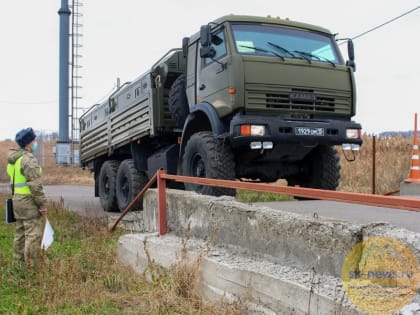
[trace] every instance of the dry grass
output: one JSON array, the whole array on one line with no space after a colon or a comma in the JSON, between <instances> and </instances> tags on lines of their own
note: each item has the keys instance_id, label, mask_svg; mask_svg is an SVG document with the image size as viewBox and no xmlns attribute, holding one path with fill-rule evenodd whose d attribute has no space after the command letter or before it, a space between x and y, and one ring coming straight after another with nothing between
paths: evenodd
<instances>
[{"instance_id":1,"label":"dry grass","mask_svg":"<svg viewBox=\"0 0 420 315\"><path fill-rule=\"evenodd\" d=\"M190 224L188 224L182 243L182 247L178 253L176 262L168 268L164 268L153 261L148 249L147 238L143 242L144 248L148 261L148 267L144 273L163 294L154 306L155 314L166 314L165 311L169 309L175 310L175 314L181 313L190 314L239 315L246 312L246 307L244 302L240 300L228 301L222 298L219 303L213 304L204 303L200 296L198 287L199 283L200 268L203 258L206 256L213 245L218 232L216 229L205 246L192 258L187 256L187 246L190 236ZM182 306L183 309L178 308Z\"/></svg>"},{"instance_id":2,"label":"dry grass","mask_svg":"<svg viewBox=\"0 0 420 315\"><path fill-rule=\"evenodd\" d=\"M49 204L49 219L55 231L55 238L51 247L43 254L41 268L34 274L22 266L12 266L13 226L4 224L4 211L0 212L0 231L2 236L0 240L0 310L1 314L146 314L154 315L161 314L186 314L221 315L240 314L238 304L222 302L213 304L206 303L200 299L195 287L201 260L189 262L180 253L180 259L170 268L165 269L149 260L150 270L158 270L152 283L148 282L144 276L134 274L128 266L124 265L118 260L116 251L118 239L122 231L118 230L112 234L108 233L107 225L97 219L77 217L74 213L66 211L60 202ZM4 204L4 196L0 196L1 204Z\"/></svg>"},{"instance_id":3,"label":"dry grass","mask_svg":"<svg viewBox=\"0 0 420 315\"><path fill-rule=\"evenodd\" d=\"M411 161L412 139L399 137L395 137L387 139L376 139L376 194L386 194L399 189L400 182L408 177ZM363 137L364 142L360 151L356 156L356 161L352 162L347 162L344 157L342 152L340 152L341 168L341 180L339 190L346 191L368 193L372 193L372 184L373 180L372 176L373 164L373 138L368 136Z\"/></svg>"}]
</instances>

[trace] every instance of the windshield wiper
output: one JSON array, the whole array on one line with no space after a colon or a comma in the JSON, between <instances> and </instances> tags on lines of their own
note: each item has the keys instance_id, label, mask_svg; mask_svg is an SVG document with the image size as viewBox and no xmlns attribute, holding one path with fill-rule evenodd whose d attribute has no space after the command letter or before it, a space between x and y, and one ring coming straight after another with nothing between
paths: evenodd
<instances>
[{"instance_id":1,"label":"windshield wiper","mask_svg":"<svg viewBox=\"0 0 420 315\"><path fill-rule=\"evenodd\" d=\"M250 49L254 49L252 50L268 53L270 53L280 58L284 61L285 61L285 58L281 55L273 51L264 49L262 48L251 46L243 45L239 45L239 47Z\"/></svg>"},{"instance_id":2,"label":"windshield wiper","mask_svg":"<svg viewBox=\"0 0 420 315\"><path fill-rule=\"evenodd\" d=\"M293 58L297 58L297 56L293 53L287 49L283 47L278 45L271 42L267 42L267 44L275 48L283 53L288 55L292 57Z\"/></svg>"},{"instance_id":3,"label":"windshield wiper","mask_svg":"<svg viewBox=\"0 0 420 315\"><path fill-rule=\"evenodd\" d=\"M300 51L294 51L294 52L299 54L303 56L306 56L311 58L316 59L320 61L326 61L331 64L335 67L336 66L335 63L328 59L327 58L314 55L308 52Z\"/></svg>"}]
</instances>

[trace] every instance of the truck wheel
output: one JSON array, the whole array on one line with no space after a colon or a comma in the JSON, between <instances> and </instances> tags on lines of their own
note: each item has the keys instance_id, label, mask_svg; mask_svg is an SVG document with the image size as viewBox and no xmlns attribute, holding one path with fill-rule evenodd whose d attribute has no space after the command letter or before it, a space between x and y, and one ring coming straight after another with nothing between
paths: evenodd
<instances>
[{"instance_id":1,"label":"truck wheel","mask_svg":"<svg viewBox=\"0 0 420 315\"><path fill-rule=\"evenodd\" d=\"M148 180L148 179L145 173L137 170L132 159L127 159L122 162L119 167L117 172L116 179L116 194L119 211L123 211L136 196L140 190L144 187ZM142 209L142 200L141 198L130 210L138 210Z\"/></svg>"},{"instance_id":2,"label":"truck wheel","mask_svg":"<svg viewBox=\"0 0 420 315\"><path fill-rule=\"evenodd\" d=\"M338 186L340 177L340 166L338 153L334 147L320 145L310 152L306 158L302 161L300 174L288 178L288 186L299 185L303 187L331 190L335 190Z\"/></svg>"},{"instance_id":3,"label":"truck wheel","mask_svg":"<svg viewBox=\"0 0 420 315\"><path fill-rule=\"evenodd\" d=\"M213 136L212 132L204 131L206 132L199 132L191 136L186 146L183 158L183 164L182 168L184 176L190 176L233 180L235 177L235 166L234 157L229 145ZM229 195L233 196L235 194L235 190L233 189L185 183L186 190L194 191L201 194L218 196L223 195Z\"/></svg>"},{"instance_id":4,"label":"truck wheel","mask_svg":"<svg viewBox=\"0 0 420 315\"><path fill-rule=\"evenodd\" d=\"M114 211L118 210L116 195L116 175L119 163L120 162L115 160L111 160L103 163L99 175L99 193L100 201L102 208L106 211Z\"/></svg>"},{"instance_id":5,"label":"truck wheel","mask_svg":"<svg viewBox=\"0 0 420 315\"><path fill-rule=\"evenodd\" d=\"M182 128L189 113L189 107L187 98L186 93L186 74L180 74L174 82L171 87L169 94L169 108L170 112L174 115L176 122L177 127Z\"/></svg>"}]
</instances>

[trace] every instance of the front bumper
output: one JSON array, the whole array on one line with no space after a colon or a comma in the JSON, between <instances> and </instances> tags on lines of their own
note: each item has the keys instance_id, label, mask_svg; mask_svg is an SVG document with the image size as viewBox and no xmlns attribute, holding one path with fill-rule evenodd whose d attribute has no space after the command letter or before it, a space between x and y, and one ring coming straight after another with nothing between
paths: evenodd
<instances>
[{"instance_id":1,"label":"front bumper","mask_svg":"<svg viewBox=\"0 0 420 315\"><path fill-rule=\"evenodd\" d=\"M271 142L274 144L298 144L311 146L320 144L327 145L331 145L354 144L361 145L363 140L359 137L354 139L346 137L347 129L354 129L361 130L361 125L357 123L347 120L323 119L302 120L286 118L279 116L244 115L238 114L232 118L230 126L230 133L231 143L233 147L248 146L249 148L251 142L257 141L264 142ZM263 136L245 136L241 135L241 125L264 125L266 131Z\"/></svg>"}]
</instances>

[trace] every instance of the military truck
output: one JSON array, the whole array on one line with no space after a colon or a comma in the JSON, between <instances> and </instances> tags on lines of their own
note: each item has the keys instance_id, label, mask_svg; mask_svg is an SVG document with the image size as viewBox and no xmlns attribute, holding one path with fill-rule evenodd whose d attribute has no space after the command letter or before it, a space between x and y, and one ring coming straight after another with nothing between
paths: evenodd
<instances>
[{"instance_id":1,"label":"military truck","mask_svg":"<svg viewBox=\"0 0 420 315\"><path fill-rule=\"evenodd\" d=\"M80 165L93 171L95 182L95 196L99 196L102 207L108 211L124 209L159 167L171 174L223 179L252 180L274 182L281 178L286 179L289 185L335 190L339 183L340 169L337 145L356 150L361 144L361 125L351 120L356 110L355 68L353 44L348 40L348 61L344 62L334 34L322 27L277 18L228 15L202 26L199 32L182 40L182 48L172 49L135 80L121 85L104 101L91 107L80 119ZM233 194L234 190L186 183L185 189L211 195Z\"/></svg>"}]
</instances>

